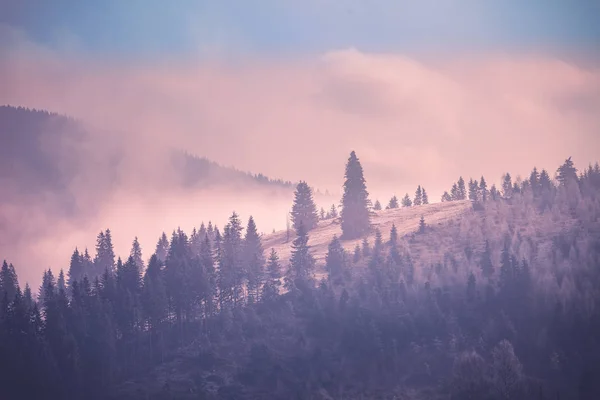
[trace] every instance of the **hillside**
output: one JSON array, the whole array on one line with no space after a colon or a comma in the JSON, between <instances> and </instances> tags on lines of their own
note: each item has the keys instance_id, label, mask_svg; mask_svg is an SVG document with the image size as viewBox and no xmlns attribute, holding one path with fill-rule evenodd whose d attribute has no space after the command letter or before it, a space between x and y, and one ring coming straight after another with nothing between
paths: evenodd
<instances>
[{"instance_id":1,"label":"hillside","mask_svg":"<svg viewBox=\"0 0 600 400\"><path fill-rule=\"evenodd\" d=\"M437 228L454 220L458 220L462 215L471 209L471 201L457 201L431 204L414 207L375 211L371 211L371 231L367 238L368 242L373 243L376 229L380 230L385 238L395 223L399 236L408 235L417 231L421 215L429 226ZM309 243L311 251L318 264L324 264L328 246L334 235L341 237L340 218L319 221L317 228L309 232ZM296 235L292 232L288 242L286 230L263 236L263 245L266 250L274 248L284 263L288 260L291 254L291 243ZM343 247L351 254L357 244L362 244L363 238L355 240L342 240Z\"/></svg>"}]
</instances>

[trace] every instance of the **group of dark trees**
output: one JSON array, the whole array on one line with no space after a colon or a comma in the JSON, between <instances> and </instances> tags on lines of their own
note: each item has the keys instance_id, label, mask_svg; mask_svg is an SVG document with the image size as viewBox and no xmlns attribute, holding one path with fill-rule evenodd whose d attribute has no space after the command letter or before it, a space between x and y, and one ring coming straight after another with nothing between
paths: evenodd
<instances>
[{"instance_id":1,"label":"group of dark trees","mask_svg":"<svg viewBox=\"0 0 600 400\"><path fill-rule=\"evenodd\" d=\"M353 152L347 164L341 215L342 237L331 238L321 276L308 242L310 225L316 222L315 208L296 207L297 225L289 261L280 260L274 249L266 257L252 217L244 228L234 212L223 230L203 225L189 236L178 228L169 239L163 233L146 267L137 239L124 262L113 253L110 231L99 233L95 257L75 249L67 275L47 270L37 299L28 285L21 289L14 266L4 262L0 274L0 397L9 399L32 398L129 398L138 399L342 398L513 399L600 398L600 306L600 167L590 167L578 175L569 159L557 172L557 182L543 187L540 175L508 190L500 196L487 198L481 209L469 211L456 221L425 230L419 235L399 235L395 225L388 233L376 229L372 247L366 239L370 231L368 193L359 160ZM362 238L365 244L349 255L343 241ZM308 198L305 186L296 196Z\"/></svg>"},{"instance_id":2,"label":"group of dark trees","mask_svg":"<svg viewBox=\"0 0 600 400\"><path fill-rule=\"evenodd\" d=\"M422 187L419 185L416 190L414 199L411 199L408 193L402 198L401 203L402 207L408 207L424 205L429 204L429 200L428 195L424 187ZM387 210L392 209L396 209L400 207L400 203L397 197L394 195L389 201L385 209ZM377 199L373 207L373 210L378 211L382 209L381 203Z\"/></svg>"}]
</instances>

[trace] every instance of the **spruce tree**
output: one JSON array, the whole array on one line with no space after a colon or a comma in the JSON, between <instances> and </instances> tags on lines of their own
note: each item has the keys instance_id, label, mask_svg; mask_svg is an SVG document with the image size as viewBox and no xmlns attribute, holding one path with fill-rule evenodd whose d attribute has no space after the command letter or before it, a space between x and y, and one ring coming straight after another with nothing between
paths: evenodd
<instances>
[{"instance_id":1,"label":"spruce tree","mask_svg":"<svg viewBox=\"0 0 600 400\"><path fill-rule=\"evenodd\" d=\"M500 195L495 185L496 184L492 184L489 195L491 200L494 201L499 200L497 199L501 196Z\"/></svg>"},{"instance_id":2,"label":"spruce tree","mask_svg":"<svg viewBox=\"0 0 600 400\"><path fill-rule=\"evenodd\" d=\"M557 170L556 178L560 185L563 186L567 185L570 182L574 182L576 183L578 179L577 174L577 170L574 166L574 164L570 157L565 160L565 161Z\"/></svg>"},{"instance_id":3,"label":"spruce tree","mask_svg":"<svg viewBox=\"0 0 600 400\"><path fill-rule=\"evenodd\" d=\"M281 286L281 277L282 279L281 267L278 255L274 248L272 248L268 258L266 270L267 277L264 288L264 297L272 299L279 294L279 289Z\"/></svg>"},{"instance_id":4,"label":"spruce tree","mask_svg":"<svg viewBox=\"0 0 600 400\"><path fill-rule=\"evenodd\" d=\"M361 258L362 257L362 253L361 249L360 244L357 243L354 249L353 257L353 261L354 263L358 262Z\"/></svg>"},{"instance_id":5,"label":"spruce tree","mask_svg":"<svg viewBox=\"0 0 600 400\"><path fill-rule=\"evenodd\" d=\"M257 231L256 225L252 216L250 216L248 221L244 243L244 254L245 268L247 279L248 302L253 303L258 301L260 296L260 291L264 277L264 263L265 265L264 252L260 237Z\"/></svg>"},{"instance_id":6,"label":"spruce tree","mask_svg":"<svg viewBox=\"0 0 600 400\"><path fill-rule=\"evenodd\" d=\"M167 237L164 231L158 241L155 252L158 262L163 263L166 261L168 253L169 247L169 242Z\"/></svg>"},{"instance_id":7,"label":"spruce tree","mask_svg":"<svg viewBox=\"0 0 600 400\"><path fill-rule=\"evenodd\" d=\"M386 208L387 209L395 209L399 208L399 203L397 197L394 195L390 200Z\"/></svg>"},{"instance_id":8,"label":"spruce tree","mask_svg":"<svg viewBox=\"0 0 600 400\"><path fill-rule=\"evenodd\" d=\"M362 252L362 256L365 258L370 256L371 252L370 246L368 240L366 236L362 241L362 246L361 250Z\"/></svg>"},{"instance_id":9,"label":"spruce tree","mask_svg":"<svg viewBox=\"0 0 600 400\"><path fill-rule=\"evenodd\" d=\"M317 226L318 218L317 210L313 198L312 190L305 181L300 181L297 186L294 195L295 196L291 214L294 228L297 231L300 224L304 225L305 229L310 230Z\"/></svg>"},{"instance_id":10,"label":"spruce tree","mask_svg":"<svg viewBox=\"0 0 600 400\"><path fill-rule=\"evenodd\" d=\"M412 205L412 201L407 193L403 199L402 200L402 206L405 207L411 207Z\"/></svg>"},{"instance_id":11,"label":"spruce tree","mask_svg":"<svg viewBox=\"0 0 600 400\"><path fill-rule=\"evenodd\" d=\"M341 225L343 239L354 239L362 236L368 232L370 228L370 218L368 206L368 194L361 164L354 151L352 151L349 158L346 166L345 175L344 191L342 200Z\"/></svg>"},{"instance_id":12,"label":"spruce tree","mask_svg":"<svg viewBox=\"0 0 600 400\"><path fill-rule=\"evenodd\" d=\"M450 194L451 200L454 201L460 200L460 196L458 186L456 183L454 183L451 189Z\"/></svg>"},{"instance_id":13,"label":"spruce tree","mask_svg":"<svg viewBox=\"0 0 600 400\"><path fill-rule=\"evenodd\" d=\"M18 286L18 280L16 272L12 264L8 264L5 259L0 270L0 300L5 295L11 301L15 296Z\"/></svg>"},{"instance_id":14,"label":"spruce tree","mask_svg":"<svg viewBox=\"0 0 600 400\"><path fill-rule=\"evenodd\" d=\"M478 191L479 193L479 188L478 183L476 180L470 179L468 186L469 186L469 194L468 196L470 201L477 201L479 200Z\"/></svg>"},{"instance_id":15,"label":"spruce tree","mask_svg":"<svg viewBox=\"0 0 600 400\"><path fill-rule=\"evenodd\" d=\"M243 229L238 215L234 212L230 218L228 223L224 230L219 268L219 286L221 294L221 302L222 306L231 305L236 306L240 305L243 300L243 279L245 275L243 259L243 250L241 233Z\"/></svg>"},{"instance_id":16,"label":"spruce tree","mask_svg":"<svg viewBox=\"0 0 600 400\"><path fill-rule=\"evenodd\" d=\"M64 273L63 269L60 269L57 281L57 290L62 290L66 291L66 282Z\"/></svg>"},{"instance_id":17,"label":"spruce tree","mask_svg":"<svg viewBox=\"0 0 600 400\"><path fill-rule=\"evenodd\" d=\"M390 246L389 258L389 262L395 266L399 266L401 262L401 258L398 246L398 235L396 226L393 223L390 233L390 238L389 242Z\"/></svg>"},{"instance_id":18,"label":"spruce tree","mask_svg":"<svg viewBox=\"0 0 600 400\"><path fill-rule=\"evenodd\" d=\"M329 280L335 285L339 285L343 283L346 275L346 262L347 260L345 251L340 241L335 234L328 247L328 251L326 255L326 263L325 268L329 275Z\"/></svg>"},{"instance_id":19,"label":"spruce tree","mask_svg":"<svg viewBox=\"0 0 600 400\"><path fill-rule=\"evenodd\" d=\"M315 265L315 260L310 252L310 248L308 245L308 234L302 223L300 225L296 237L292 245L292 252L290 260L290 265L285 278L285 288L291 291L295 288L305 288L312 279L312 275Z\"/></svg>"},{"instance_id":20,"label":"spruce tree","mask_svg":"<svg viewBox=\"0 0 600 400\"><path fill-rule=\"evenodd\" d=\"M67 275L67 283L70 288L75 281L80 282L84 275L84 264L83 266L84 261L77 248L76 248L74 252L71 257L69 268Z\"/></svg>"},{"instance_id":21,"label":"spruce tree","mask_svg":"<svg viewBox=\"0 0 600 400\"><path fill-rule=\"evenodd\" d=\"M414 199L413 204L415 206L419 206L423 204L423 194L421 186L419 185L416 190Z\"/></svg>"},{"instance_id":22,"label":"spruce tree","mask_svg":"<svg viewBox=\"0 0 600 400\"><path fill-rule=\"evenodd\" d=\"M539 181L540 191L543 192L547 192L554 188L554 186L550 177L548 173L544 168L540 173L540 177Z\"/></svg>"},{"instance_id":23,"label":"spruce tree","mask_svg":"<svg viewBox=\"0 0 600 400\"><path fill-rule=\"evenodd\" d=\"M99 276L106 270L108 270L110 274L114 273L115 263L115 254L113 248L112 239L111 234L109 228L104 232L100 232L97 238L96 251L96 255L94 262L95 276Z\"/></svg>"},{"instance_id":24,"label":"spruce tree","mask_svg":"<svg viewBox=\"0 0 600 400\"><path fill-rule=\"evenodd\" d=\"M502 181L502 196L505 198L510 198L512 195L513 191L513 187L511 175L507 173L503 176Z\"/></svg>"},{"instance_id":25,"label":"spruce tree","mask_svg":"<svg viewBox=\"0 0 600 400\"><path fill-rule=\"evenodd\" d=\"M324 220L328 219L328 215L324 209L325 208L321 207L319 216L320 218L320 220Z\"/></svg>"},{"instance_id":26,"label":"spruce tree","mask_svg":"<svg viewBox=\"0 0 600 400\"><path fill-rule=\"evenodd\" d=\"M429 204L428 195L424 187L422 189L422 204L425 205Z\"/></svg>"},{"instance_id":27,"label":"spruce tree","mask_svg":"<svg viewBox=\"0 0 600 400\"><path fill-rule=\"evenodd\" d=\"M465 200L467 197L467 192L465 186L465 182L461 175L457 183L457 200Z\"/></svg>"},{"instance_id":28,"label":"spruce tree","mask_svg":"<svg viewBox=\"0 0 600 400\"><path fill-rule=\"evenodd\" d=\"M378 211L382 210L382 208L381 204L379 200L376 200L374 204L373 210Z\"/></svg>"},{"instance_id":29,"label":"spruce tree","mask_svg":"<svg viewBox=\"0 0 600 400\"><path fill-rule=\"evenodd\" d=\"M532 192L534 196L538 196L540 189L540 175L536 167L534 167L529 177L529 184Z\"/></svg>"},{"instance_id":30,"label":"spruce tree","mask_svg":"<svg viewBox=\"0 0 600 400\"><path fill-rule=\"evenodd\" d=\"M426 225L425 222L424 217L425 216L421 215L419 223L418 233L422 234L425 233L426 229Z\"/></svg>"},{"instance_id":31,"label":"spruce tree","mask_svg":"<svg viewBox=\"0 0 600 400\"><path fill-rule=\"evenodd\" d=\"M480 192L482 201L485 202L488 200L489 193L487 188L487 184L483 176L482 176L480 180L479 187Z\"/></svg>"},{"instance_id":32,"label":"spruce tree","mask_svg":"<svg viewBox=\"0 0 600 400\"><path fill-rule=\"evenodd\" d=\"M332 204L329 213L331 218L337 218L338 216L338 212L336 207L335 204Z\"/></svg>"},{"instance_id":33,"label":"spruce tree","mask_svg":"<svg viewBox=\"0 0 600 400\"><path fill-rule=\"evenodd\" d=\"M134 239L130 253L130 255L133 259L139 271L143 271L144 267L144 263L142 257L142 251L137 236Z\"/></svg>"},{"instance_id":34,"label":"spruce tree","mask_svg":"<svg viewBox=\"0 0 600 400\"><path fill-rule=\"evenodd\" d=\"M450 194L446 191L445 191L442 196L441 198L441 202L449 202L453 200Z\"/></svg>"},{"instance_id":35,"label":"spruce tree","mask_svg":"<svg viewBox=\"0 0 600 400\"><path fill-rule=\"evenodd\" d=\"M199 258L201 267L204 273L205 280L204 285L205 283L204 289L202 292L202 300L204 304L205 315L209 316L214 314L216 310L215 299L216 301L217 278L215 266L215 260L211 246L211 242L207 233L205 235L200 247Z\"/></svg>"}]
</instances>

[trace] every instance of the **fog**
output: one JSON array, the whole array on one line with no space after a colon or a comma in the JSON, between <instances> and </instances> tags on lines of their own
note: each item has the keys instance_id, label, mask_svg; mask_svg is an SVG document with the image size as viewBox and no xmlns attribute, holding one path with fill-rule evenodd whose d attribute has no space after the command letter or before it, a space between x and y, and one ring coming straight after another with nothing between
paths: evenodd
<instances>
[{"instance_id":1,"label":"fog","mask_svg":"<svg viewBox=\"0 0 600 400\"><path fill-rule=\"evenodd\" d=\"M339 198L346 158L355 149L362 162L371 196L385 203L391 195L413 194L417 184L426 187L433 202L460 176L485 177L491 183L498 182L508 164L514 176L527 174L533 165L553 171L569 155L580 167L600 157L600 71L595 63L551 55L497 54L461 55L431 57L365 53L353 48L297 58L247 58L242 60L196 59L149 61L98 60L51 51L31 42L14 31L3 28L4 46L0 46L0 103L47 110L79 118L90 130L86 153L92 158L70 183L79 212L76 219L58 218L33 205L2 210L9 222L1 233L0 256L18 265L21 280L37 284L42 268L65 269L74 246L93 248L96 234L102 229L112 229L117 254L126 257L134 235L140 238L146 259L153 250L159 233L179 227L187 231L209 220L221 226L234 209L245 219L252 214L262 232L285 228L285 212L291 208L291 190L266 191L258 187L215 187L194 191L181 191L169 180L174 179L165 164L169 148L181 149L242 170L292 181L304 180L323 191L328 190L335 196L318 201L324 207ZM116 168L118 179L112 179L106 190L94 180L112 162L103 155L116 149L124 155ZM25 226L42 231L29 242L6 239Z\"/></svg>"}]
</instances>

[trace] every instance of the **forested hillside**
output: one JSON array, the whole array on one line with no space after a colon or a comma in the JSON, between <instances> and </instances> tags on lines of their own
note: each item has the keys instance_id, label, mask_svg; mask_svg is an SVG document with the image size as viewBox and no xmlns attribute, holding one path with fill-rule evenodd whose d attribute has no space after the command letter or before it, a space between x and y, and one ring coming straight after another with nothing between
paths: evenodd
<instances>
[{"instance_id":1,"label":"forested hillside","mask_svg":"<svg viewBox=\"0 0 600 400\"><path fill-rule=\"evenodd\" d=\"M290 229L267 236L258 235L253 217L244 223L234 211L226 226L202 225L189 234L179 229L161 236L151 257L134 239L130 254L118 258L113 249L110 229L99 233L95 255L75 248L68 271L46 271L41 288L18 287L18 268L5 261L0 272L0 385L1 398L229 399L600 399L600 240L600 168L597 164L577 170L569 157L553 174L535 169L527 179L514 181L506 174L499 190L486 184L484 179L458 180L438 204L427 204L420 186L413 201L409 195L382 211L378 200L371 204L359 160L353 152L347 163L341 212L318 213L309 187L301 181L296 188Z\"/></svg>"}]
</instances>

